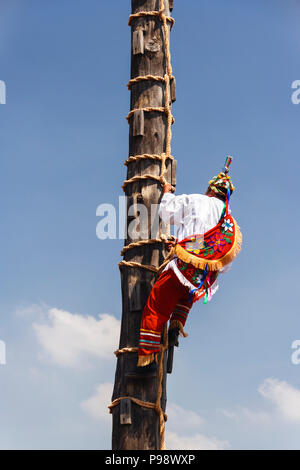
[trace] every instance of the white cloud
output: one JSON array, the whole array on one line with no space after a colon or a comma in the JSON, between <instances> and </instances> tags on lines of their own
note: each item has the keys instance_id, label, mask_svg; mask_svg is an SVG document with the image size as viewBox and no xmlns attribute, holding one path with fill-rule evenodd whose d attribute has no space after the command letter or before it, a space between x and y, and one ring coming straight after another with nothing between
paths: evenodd
<instances>
[{"instance_id":1,"label":"white cloud","mask_svg":"<svg viewBox=\"0 0 300 470\"><path fill-rule=\"evenodd\" d=\"M166 431L166 448L172 450L221 450L226 449L230 447L228 441L221 441L213 437L211 438L199 433L189 436L180 436L174 432Z\"/></svg>"},{"instance_id":2,"label":"white cloud","mask_svg":"<svg viewBox=\"0 0 300 470\"><path fill-rule=\"evenodd\" d=\"M111 417L109 414L108 406L111 401L111 397L113 389L113 383L105 383L97 386L93 395L89 398L81 403L81 408L91 417L96 420L101 420L105 419L107 421L111 421Z\"/></svg>"},{"instance_id":3,"label":"white cloud","mask_svg":"<svg viewBox=\"0 0 300 470\"><path fill-rule=\"evenodd\" d=\"M174 403L170 403L167 407L168 423L168 428L175 430L180 427L181 431L185 432L186 431L190 432L195 429L197 429L204 423L204 419L197 413L193 411L184 409L178 405Z\"/></svg>"},{"instance_id":4,"label":"white cloud","mask_svg":"<svg viewBox=\"0 0 300 470\"><path fill-rule=\"evenodd\" d=\"M234 411L230 411L225 409L218 409L217 411L224 415L226 417L232 420L238 421L239 417L238 413Z\"/></svg>"},{"instance_id":5,"label":"white cloud","mask_svg":"<svg viewBox=\"0 0 300 470\"><path fill-rule=\"evenodd\" d=\"M16 316L21 317L28 317L43 318L45 311L49 309L49 306L42 302L38 304L32 304L25 306L20 306L16 308L15 312Z\"/></svg>"},{"instance_id":6,"label":"white cloud","mask_svg":"<svg viewBox=\"0 0 300 470\"><path fill-rule=\"evenodd\" d=\"M265 398L271 401L275 406L276 411L284 418L290 421L300 421L300 390L294 387L287 383L287 382L272 378L267 378L258 388L259 393Z\"/></svg>"},{"instance_id":7,"label":"white cloud","mask_svg":"<svg viewBox=\"0 0 300 470\"><path fill-rule=\"evenodd\" d=\"M251 410L245 407L240 407L235 411L221 409L217 410L221 413L226 417L238 423L244 422L248 424L252 424L254 425L261 424L266 424L270 422L272 415L263 411L257 411Z\"/></svg>"},{"instance_id":8,"label":"white cloud","mask_svg":"<svg viewBox=\"0 0 300 470\"><path fill-rule=\"evenodd\" d=\"M258 386L258 392L268 401L274 406L269 411L261 410L256 411L243 407L238 407L235 411L220 409L218 411L228 418L237 422L237 423L246 422L247 424L262 425L273 423L275 419L282 418L291 422L300 422L300 390L294 387L285 381L273 378L267 378Z\"/></svg>"},{"instance_id":9,"label":"white cloud","mask_svg":"<svg viewBox=\"0 0 300 470\"><path fill-rule=\"evenodd\" d=\"M112 316L107 314L101 314L96 318L92 316L75 314L55 308L51 308L46 311L46 322L33 323L33 327L39 341L43 348L45 354L51 361L60 365L73 367L80 366L91 358L113 359L113 352L116 348L118 343L120 324L119 320Z\"/></svg>"},{"instance_id":10,"label":"white cloud","mask_svg":"<svg viewBox=\"0 0 300 470\"><path fill-rule=\"evenodd\" d=\"M243 419L252 424L266 424L270 422L271 416L269 413L262 411L257 411L251 410L245 407L241 407L241 415Z\"/></svg>"},{"instance_id":11,"label":"white cloud","mask_svg":"<svg viewBox=\"0 0 300 470\"><path fill-rule=\"evenodd\" d=\"M199 429L205 424L205 419L196 412L191 410L187 410L174 403L170 403L167 407L168 420L166 424L166 445L167 449L176 450L197 450L195 449L204 450L217 450L229 447L229 442L221 441L213 437L208 437L201 433L199 433ZM180 430L180 435L176 433L179 428Z\"/></svg>"}]
</instances>

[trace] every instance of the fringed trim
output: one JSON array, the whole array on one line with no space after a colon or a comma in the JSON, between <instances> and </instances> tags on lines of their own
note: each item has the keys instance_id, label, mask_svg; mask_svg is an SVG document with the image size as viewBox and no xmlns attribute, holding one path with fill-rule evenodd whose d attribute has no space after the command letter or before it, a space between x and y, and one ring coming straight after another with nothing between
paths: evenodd
<instances>
[{"instance_id":1,"label":"fringed trim","mask_svg":"<svg viewBox=\"0 0 300 470\"><path fill-rule=\"evenodd\" d=\"M235 225L235 239L233 244L231 248L228 253L221 258L216 260L208 260L204 258L199 258L189 253L182 247L178 243L175 247L176 254L183 262L192 264L194 267L205 270L206 265L208 265L208 270L213 271L218 271L234 260L241 250L242 242L242 234L239 227L233 218Z\"/></svg>"},{"instance_id":2,"label":"fringed trim","mask_svg":"<svg viewBox=\"0 0 300 470\"><path fill-rule=\"evenodd\" d=\"M170 322L169 329L178 328L179 328L180 333L183 337L187 337L188 335L184 330L183 324L178 320L171 320Z\"/></svg>"},{"instance_id":3,"label":"fringed trim","mask_svg":"<svg viewBox=\"0 0 300 470\"><path fill-rule=\"evenodd\" d=\"M139 355L138 357L138 361L137 365L138 367L142 367L146 366L155 360L156 358L154 353L147 355Z\"/></svg>"}]
</instances>

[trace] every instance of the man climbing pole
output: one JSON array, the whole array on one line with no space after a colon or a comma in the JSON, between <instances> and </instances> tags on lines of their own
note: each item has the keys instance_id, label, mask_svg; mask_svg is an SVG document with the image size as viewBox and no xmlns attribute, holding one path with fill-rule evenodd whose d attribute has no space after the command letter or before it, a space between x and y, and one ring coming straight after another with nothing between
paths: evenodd
<instances>
[{"instance_id":1,"label":"man climbing pole","mask_svg":"<svg viewBox=\"0 0 300 470\"><path fill-rule=\"evenodd\" d=\"M161 336L165 324L170 320L169 337L178 330L185 337L184 328L188 315L193 304L203 296L205 303L210 300L218 288L218 275L228 270L233 260L241 250L242 235L236 222L230 214L229 199L235 188L228 173L232 158L227 156L223 171L210 180L205 194L196 194L175 196L173 187L169 184L164 184L163 195L159 209L159 214L163 221L178 226L177 239L173 244L170 255L171 259L155 283L146 303L141 320L137 368L133 375L146 377L155 375L157 371L156 357L160 350Z\"/></svg>"}]
</instances>

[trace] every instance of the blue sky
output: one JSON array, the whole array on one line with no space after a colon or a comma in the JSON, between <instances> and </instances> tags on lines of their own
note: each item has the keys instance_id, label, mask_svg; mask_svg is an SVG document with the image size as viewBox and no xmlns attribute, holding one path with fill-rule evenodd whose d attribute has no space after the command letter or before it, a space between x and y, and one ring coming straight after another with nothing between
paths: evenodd
<instances>
[{"instance_id":1,"label":"blue sky","mask_svg":"<svg viewBox=\"0 0 300 470\"><path fill-rule=\"evenodd\" d=\"M1 258L0 339L6 343L7 363L0 366L0 448L85 448L110 449L110 418L105 407L109 402L115 367L113 352L118 342L121 301L118 265L123 240L99 240L96 236L96 209L101 202L117 205L126 171L123 164L128 154L128 126L125 117L129 109L130 29L127 25L131 2L123 0L113 2L56 0L47 3L33 0L2 0L0 8L0 79L5 81L7 89L6 105L0 105ZM300 106L291 103L292 82L300 78L300 5L296 0L269 0L246 2L234 0L175 0L173 14L176 21L171 38L173 72L177 82L177 101L172 109L176 122L173 127L172 152L178 160L177 194L203 192L208 180L219 171L228 153L235 157L231 173L236 188L231 207L244 235L243 250L230 272L221 278L219 291L208 306L199 302L193 308L186 329L189 333L176 352L174 371L168 378L168 401L167 446L192 448L271 449L300 449L300 366L292 363L292 342L300 337L298 278L298 188L300 135L299 130Z\"/></svg>"}]
</instances>

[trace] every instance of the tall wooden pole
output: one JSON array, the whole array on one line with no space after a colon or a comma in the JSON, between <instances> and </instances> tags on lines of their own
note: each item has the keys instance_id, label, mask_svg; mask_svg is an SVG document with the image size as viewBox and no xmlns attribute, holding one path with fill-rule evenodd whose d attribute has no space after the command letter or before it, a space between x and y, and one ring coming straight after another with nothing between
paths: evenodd
<instances>
[{"instance_id":1,"label":"tall wooden pole","mask_svg":"<svg viewBox=\"0 0 300 470\"><path fill-rule=\"evenodd\" d=\"M151 204L159 204L162 194L162 186L158 179L161 174L162 160L151 157L163 155L166 151L168 123L168 115L160 110L149 110L149 108L165 108L166 85L164 81L146 78L150 76L164 77L167 72L167 61L165 35L162 19L159 15L136 14L140 12L152 12L159 11L162 5L161 0L132 0L132 14L130 18L131 34L131 79L143 77L138 81L131 80L130 87L131 95L129 120L129 157L145 155L150 157L127 160L127 183L124 188L127 199L127 208L131 208L127 217L127 227L138 220L140 209L139 204L143 204L148 210L148 221L151 222ZM126 373L133 370L137 363L137 353L126 349L138 347L140 322L143 309L156 278L155 272L147 267L156 268L162 264L165 254L163 242L149 243L127 249L131 243L137 241L127 233L123 254L125 261L139 264L135 265L125 264L120 265L122 293L122 317L119 350L124 352L118 355L112 401L121 398L117 405L111 408L113 419L112 444L113 450L135 450L142 449L151 450L160 449L161 441L159 416L157 410L141 406L133 400L123 398L130 397L149 403L155 403L157 398L158 378L139 380L126 377ZM162 234L160 222L154 234L150 222L146 233L140 233L139 240L160 239ZM165 177L168 182L175 184L175 162L167 158ZM166 409L166 358L164 358L164 371L162 383L161 408ZM173 0L164 0L164 15L169 16L173 6ZM170 81L170 103L175 100L175 79ZM168 35L173 21L168 20ZM142 175L152 175L155 177L137 178ZM146 266L144 270L140 265Z\"/></svg>"}]
</instances>

